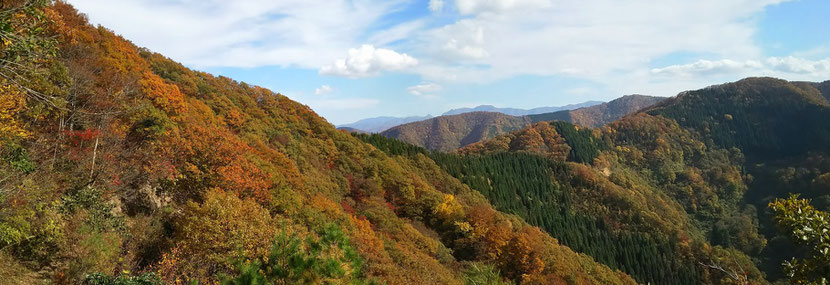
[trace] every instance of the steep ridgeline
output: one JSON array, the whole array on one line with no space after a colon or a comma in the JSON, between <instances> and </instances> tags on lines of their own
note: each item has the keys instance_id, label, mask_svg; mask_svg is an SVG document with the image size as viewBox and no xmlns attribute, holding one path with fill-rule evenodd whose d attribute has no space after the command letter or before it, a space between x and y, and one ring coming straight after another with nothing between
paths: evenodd
<instances>
[{"instance_id":1,"label":"steep ridgeline","mask_svg":"<svg viewBox=\"0 0 830 285\"><path fill-rule=\"evenodd\" d=\"M410 156L390 155L332 126L307 107L269 90L191 70L158 54L137 47L103 27L94 27L67 3L46 1L17 1L0 6L3 40L0 46L0 187L0 284L147 284L216 283L222 279L236 279L230 285L257 280L269 284L462 284L468 282L545 284L550 283L636 284L630 277L575 252L517 216L499 212L481 195L446 172L428 157L415 152Z\"/></svg>"},{"instance_id":2,"label":"steep ridgeline","mask_svg":"<svg viewBox=\"0 0 830 285\"><path fill-rule=\"evenodd\" d=\"M555 120L569 122L576 125L588 127L599 127L607 124L640 110L658 103L667 98L661 97L638 95L627 95L606 103L593 106L544 114L530 115L532 122L551 121Z\"/></svg>"},{"instance_id":3,"label":"steep ridgeline","mask_svg":"<svg viewBox=\"0 0 830 285\"><path fill-rule=\"evenodd\" d=\"M629 95L608 102L573 110L557 111L557 112L516 117L495 113L483 113L479 112L448 116L442 116L419 122L398 126L381 133L385 136L403 141L432 150L449 151L486 139L531 125L531 123L546 121L563 121L582 126L595 127L601 126L659 102L666 98L638 95Z\"/></svg>"},{"instance_id":4,"label":"steep ridgeline","mask_svg":"<svg viewBox=\"0 0 830 285\"><path fill-rule=\"evenodd\" d=\"M393 138L432 150L450 151L469 144L494 137L497 135L523 128L530 124L530 119L526 117L518 117L492 112L473 112L456 115L442 116L423 121L406 124L392 128L381 133L384 136Z\"/></svg>"}]
</instances>

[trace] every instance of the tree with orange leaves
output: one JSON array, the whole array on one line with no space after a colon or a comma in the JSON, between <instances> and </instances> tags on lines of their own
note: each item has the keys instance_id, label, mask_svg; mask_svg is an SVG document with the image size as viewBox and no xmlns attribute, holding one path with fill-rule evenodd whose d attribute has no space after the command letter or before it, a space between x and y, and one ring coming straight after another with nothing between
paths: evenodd
<instances>
[{"instance_id":1,"label":"tree with orange leaves","mask_svg":"<svg viewBox=\"0 0 830 285\"><path fill-rule=\"evenodd\" d=\"M140 82L139 82L142 92L158 107L166 111L174 113L180 113L185 111L186 107L184 96L179 90L178 86L166 83L162 78L149 71L145 71Z\"/></svg>"}]
</instances>

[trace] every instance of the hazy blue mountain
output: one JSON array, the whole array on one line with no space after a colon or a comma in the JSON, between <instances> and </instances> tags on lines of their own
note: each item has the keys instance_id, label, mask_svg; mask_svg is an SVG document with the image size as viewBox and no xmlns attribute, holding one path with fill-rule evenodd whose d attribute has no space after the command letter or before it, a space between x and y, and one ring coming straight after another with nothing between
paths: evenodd
<instances>
[{"instance_id":1,"label":"hazy blue mountain","mask_svg":"<svg viewBox=\"0 0 830 285\"><path fill-rule=\"evenodd\" d=\"M586 107L588 107L604 103L600 101L589 101L581 103L555 107L541 107L530 109L506 108L500 108L490 105L482 105L472 108L465 108L453 109L442 114L443 115L453 115L474 112L496 112L508 115L517 116L521 116L554 112L566 110L571 110Z\"/></svg>"},{"instance_id":2,"label":"hazy blue mountain","mask_svg":"<svg viewBox=\"0 0 830 285\"><path fill-rule=\"evenodd\" d=\"M555 107L541 107L530 109L506 108L500 108L490 105L481 105L474 108L465 108L453 109L442 114L442 116L453 115L476 112L494 112L512 116L522 116L571 110L599 105L605 103L600 101L589 101L581 103ZM421 121L433 118L431 115L423 116L399 117L385 116L363 119L353 123L337 125L337 129L345 130L352 132L380 133L393 127L409 123Z\"/></svg>"},{"instance_id":3,"label":"hazy blue mountain","mask_svg":"<svg viewBox=\"0 0 830 285\"><path fill-rule=\"evenodd\" d=\"M385 116L365 119L352 123L340 125L336 125L338 129L344 129L350 131L356 130L371 133L378 133L399 125L429 119L433 117L430 114L425 116L397 117Z\"/></svg>"}]
</instances>

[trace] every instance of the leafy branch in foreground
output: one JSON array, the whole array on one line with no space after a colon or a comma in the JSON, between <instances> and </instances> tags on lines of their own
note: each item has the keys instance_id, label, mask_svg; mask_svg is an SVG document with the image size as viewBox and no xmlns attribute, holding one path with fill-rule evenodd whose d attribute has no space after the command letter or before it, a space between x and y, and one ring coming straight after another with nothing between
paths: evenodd
<instances>
[{"instance_id":1,"label":"leafy branch in foreground","mask_svg":"<svg viewBox=\"0 0 830 285\"><path fill-rule=\"evenodd\" d=\"M796 243L807 247L809 251L806 258L794 258L790 261L784 261L784 269L792 284L830 284L830 213L817 210L811 205L809 199L799 199L797 195L792 195L787 199L778 199L770 203L769 207L775 212L775 216L779 226L788 232Z\"/></svg>"}]
</instances>

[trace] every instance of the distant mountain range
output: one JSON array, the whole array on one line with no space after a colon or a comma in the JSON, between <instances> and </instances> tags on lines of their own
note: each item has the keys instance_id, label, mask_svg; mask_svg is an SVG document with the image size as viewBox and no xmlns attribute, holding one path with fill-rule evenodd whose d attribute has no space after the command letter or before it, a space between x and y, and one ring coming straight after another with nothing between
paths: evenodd
<instances>
[{"instance_id":1,"label":"distant mountain range","mask_svg":"<svg viewBox=\"0 0 830 285\"><path fill-rule=\"evenodd\" d=\"M425 120L400 125L381 132L383 136L396 139L432 150L451 151L461 147L529 126L536 122L557 120L569 122L579 126L592 127L601 126L659 102L665 99L661 97L638 95L627 95L607 103L586 102L578 105L591 105L574 110L564 110L548 113L517 116L513 116L497 112L475 112L441 116ZM481 106L473 109L486 108ZM458 109L462 110L474 110L472 109Z\"/></svg>"},{"instance_id":2,"label":"distant mountain range","mask_svg":"<svg viewBox=\"0 0 830 285\"><path fill-rule=\"evenodd\" d=\"M433 118L430 114L425 116L397 117L386 116L363 119L353 123L340 125L337 126L338 129L346 130L352 132L354 131L372 133L378 133L393 127L396 126L412 122L420 121Z\"/></svg>"},{"instance_id":3,"label":"distant mountain range","mask_svg":"<svg viewBox=\"0 0 830 285\"><path fill-rule=\"evenodd\" d=\"M506 108L500 108L490 105L482 105L472 108L465 108L453 109L442 114L443 115L454 115L473 112L496 112L513 116L521 116L539 114L548 113L566 110L571 110L605 103L601 101L588 101L586 102L556 107L542 107L530 109Z\"/></svg>"},{"instance_id":4,"label":"distant mountain range","mask_svg":"<svg viewBox=\"0 0 830 285\"><path fill-rule=\"evenodd\" d=\"M588 127L598 127L607 124L634 112L658 103L667 98L661 97L638 95L627 95L609 102L574 110L566 110L557 112L542 114L531 115L529 116L533 122L548 121L552 121L556 120L569 122L576 125Z\"/></svg>"},{"instance_id":5,"label":"distant mountain range","mask_svg":"<svg viewBox=\"0 0 830 285\"><path fill-rule=\"evenodd\" d=\"M490 105L482 105L472 108L465 108L453 109L442 114L442 116L455 115L476 112L495 112L513 116L521 116L539 114L570 110L597 105L604 103L600 101L589 101L581 103L555 107L542 107L530 109L506 108L500 108ZM399 117L386 116L364 119L353 123L337 125L337 128L342 130L372 133L379 133L396 126L429 119L434 117L430 115L425 116Z\"/></svg>"}]
</instances>

